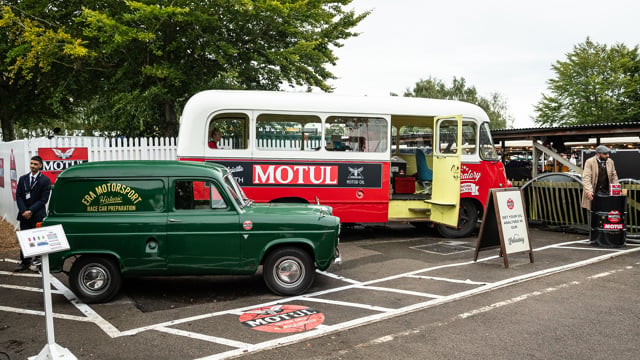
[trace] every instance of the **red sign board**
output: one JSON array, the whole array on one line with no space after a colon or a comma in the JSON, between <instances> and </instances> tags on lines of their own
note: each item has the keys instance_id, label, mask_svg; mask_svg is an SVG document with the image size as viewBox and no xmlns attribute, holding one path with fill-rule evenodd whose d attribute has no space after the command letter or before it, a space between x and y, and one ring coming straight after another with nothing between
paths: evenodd
<instances>
[{"instance_id":1,"label":"red sign board","mask_svg":"<svg viewBox=\"0 0 640 360\"><path fill-rule=\"evenodd\" d=\"M75 148L38 148L38 154L43 160L43 166L42 173L50 179L52 184L54 183L59 173L68 168L74 165L86 162L88 161L88 148L84 147L79 147Z\"/></svg>"}]
</instances>

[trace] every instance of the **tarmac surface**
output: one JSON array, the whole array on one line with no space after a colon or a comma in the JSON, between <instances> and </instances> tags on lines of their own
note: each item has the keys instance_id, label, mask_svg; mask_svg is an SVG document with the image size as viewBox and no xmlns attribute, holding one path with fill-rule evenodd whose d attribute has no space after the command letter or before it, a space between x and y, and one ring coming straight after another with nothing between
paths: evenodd
<instances>
[{"instance_id":1,"label":"tarmac surface","mask_svg":"<svg viewBox=\"0 0 640 360\"><path fill-rule=\"evenodd\" d=\"M640 246L629 243L624 248L608 249L590 246L585 235L530 229L533 263L528 252L508 255L508 269L496 249L479 251L477 262L473 258L478 238L444 239L431 230L399 225L357 227L343 229L341 248L344 263L317 274L313 287L302 296L284 298L270 294L260 276L153 277L127 279L120 295L110 303L90 306L77 301L67 287L66 276L59 274L52 278L55 342L79 359L222 359L244 357L248 359L291 358L379 359L398 358L475 358L490 354L495 358L512 358L513 352L504 352L511 332L527 334L527 328L499 326L506 323L535 324L571 303L574 309L598 308L609 312L607 297L589 295L551 300L558 295L598 281L606 282L619 276L632 284L610 288L609 299L617 293L637 300L639 286L627 276L637 274L640 266ZM5 353L11 359L25 359L36 355L47 345L41 275L37 273L12 273L16 260L4 259L0 264L0 360ZM620 333L638 332L637 322L640 312L630 314L633 323L628 324L624 314L615 313ZM477 323L477 314L496 314L497 318L486 321L494 327L486 328ZM520 339L522 349L542 349L534 336L528 341ZM579 325L588 328L587 333L599 333L600 319ZM623 356L628 349L621 342L620 353L606 354L611 358L634 358ZM574 350L556 358L586 358ZM558 305L551 308L536 305L542 298ZM474 338L487 339L486 348L473 342ZM527 358L554 358L543 352ZM576 276L577 271L589 269L589 274ZM457 334L450 333L452 323L457 327ZM464 342L475 345L465 349ZM460 340L460 334L466 334L466 340ZM458 338L450 344L446 338ZM605 316L594 310L594 316ZM429 347L431 356L423 353ZM611 273L611 277L597 275Z\"/></svg>"}]
</instances>

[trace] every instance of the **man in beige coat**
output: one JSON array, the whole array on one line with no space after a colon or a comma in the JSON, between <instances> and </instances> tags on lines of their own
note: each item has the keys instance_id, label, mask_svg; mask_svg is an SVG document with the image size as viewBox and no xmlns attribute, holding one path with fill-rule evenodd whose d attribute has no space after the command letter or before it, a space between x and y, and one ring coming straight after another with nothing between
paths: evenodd
<instances>
[{"instance_id":1,"label":"man in beige coat","mask_svg":"<svg viewBox=\"0 0 640 360\"><path fill-rule=\"evenodd\" d=\"M599 145L596 149L596 155L590 158L585 162L583 174L582 178L583 182L583 186L582 207L591 210L591 204L594 197L599 193L605 195L609 195L609 184L618 184L618 178L613 160L609 158L610 149L603 145Z\"/></svg>"}]
</instances>

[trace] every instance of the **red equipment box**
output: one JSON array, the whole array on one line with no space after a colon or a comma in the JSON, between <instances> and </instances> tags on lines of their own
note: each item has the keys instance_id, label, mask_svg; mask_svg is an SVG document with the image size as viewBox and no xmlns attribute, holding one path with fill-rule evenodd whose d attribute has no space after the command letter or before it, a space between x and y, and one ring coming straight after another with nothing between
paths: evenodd
<instances>
[{"instance_id":1,"label":"red equipment box","mask_svg":"<svg viewBox=\"0 0 640 360\"><path fill-rule=\"evenodd\" d=\"M610 184L610 196L620 196L621 194L621 185L619 184Z\"/></svg>"},{"instance_id":2,"label":"red equipment box","mask_svg":"<svg viewBox=\"0 0 640 360\"><path fill-rule=\"evenodd\" d=\"M415 177L396 177L394 178L395 186L395 190L394 188L395 193L404 194L415 193Z\"/></svg>"}]
</instances>

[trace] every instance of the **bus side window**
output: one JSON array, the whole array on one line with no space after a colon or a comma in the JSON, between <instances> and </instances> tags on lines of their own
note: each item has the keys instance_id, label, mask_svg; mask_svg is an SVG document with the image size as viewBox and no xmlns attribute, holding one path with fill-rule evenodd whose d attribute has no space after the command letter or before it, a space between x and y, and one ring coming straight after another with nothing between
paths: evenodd
<instances>
[{"instance_id":1,"label":"bus side window","mask_svg":"<svg viewBox=\"0 0 640 360\"><path fill-rule=\"evenodd\" d=\"M383 118L357 117L332 116L326 119L325 128L325 149L329 151L379 152L386 152L387 148L387 121Z\"/></svg>"},{"instance_id":2,"label":"bus side window","mask_svg":"<svg viewBox=\"0 0 640 360\"><path fill-rule=\"evenodd\" d=\"M246 114L238 113L224 113L217 115L210 120L207 131L205 132L207 147L213 149L222 149L226 150L237 149L248 149L249 127L249 119ZM219 131L219 136L215 138L214 130Z\"/></svg>"},{"instance_id":3,"label":"bus side window","mask_svg":"<svg viewBox=\"0 0 640 360\"><path fill-rule=\"evenodd\" d=\"M320 131L321 127L321 122L320 118L314 115L272 114L265 113L257 115L256 122L256 147L258 150L275 151L318 151L321 145Z\"/></svg>"}]
</instances>

